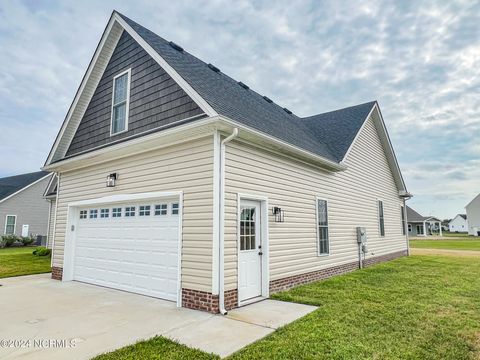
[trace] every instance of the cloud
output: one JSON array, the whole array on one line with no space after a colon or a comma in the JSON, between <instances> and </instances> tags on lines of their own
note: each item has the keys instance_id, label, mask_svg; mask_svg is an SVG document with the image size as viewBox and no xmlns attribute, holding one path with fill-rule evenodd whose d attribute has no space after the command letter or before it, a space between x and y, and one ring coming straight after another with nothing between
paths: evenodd
<instances>
[{"instance_id":1,"label":"cloud","mask_svg":"<svg viewBox=\"0 0 480 360\"><path fill-rule=\"evenodd\" d=\"M221 1L146 1L64 1L24 2L7 0L0 3L0 104L0 144L3 156L0 160L0 175L38 169L43 163L80 82L111 12L115 8L167 39L175 41L200 58L213 63L226 73L302 116L310 115L376 99L380 104L409 190L416 195L411 204L422 213L437 209L440 217L460 212L460 197L466 199L479 191L478 177L480 118L480 41L477 15L480 11L479 1L424 2L406 1L373 1L360 3L351 1Z\"/></svg>"}]
</instances>

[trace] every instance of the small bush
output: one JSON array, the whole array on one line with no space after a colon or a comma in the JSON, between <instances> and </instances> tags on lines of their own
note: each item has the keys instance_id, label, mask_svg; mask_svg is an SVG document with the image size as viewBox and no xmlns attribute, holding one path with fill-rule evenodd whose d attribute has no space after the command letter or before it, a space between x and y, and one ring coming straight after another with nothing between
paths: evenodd
<instances>
[{"instance_id":1,"label":"small bush","mask_svg":"<svg viewBox=\"0 0 480 360\"><path fill-rule=\"evenodd\" d=\"M3 235L2 238L1 242L3 246L0 247L9 247L17 241L20 239L17 236L13 235Z\"/></svg>"},{"instance_id":2,"label":"small bush","mask_svg":"<svg viewBox=\"0 0 480 360\"><path fill-rule=\"evenodd\" d=\"M35 240L33 237L22 237L20 240L24 246L28 246L32 244Z\"/></svg>"},{"instance_id":3,"label":"small bush","mask_svg":"<svg viewBox=\"0 0 480 360\"><path fill-rule=\"evenodd\" d=\"M38 247L33 251L33 255L38 256L46 256L50 255L51 251L51 250L45 247Z\"/></svg>"}]
</instances>

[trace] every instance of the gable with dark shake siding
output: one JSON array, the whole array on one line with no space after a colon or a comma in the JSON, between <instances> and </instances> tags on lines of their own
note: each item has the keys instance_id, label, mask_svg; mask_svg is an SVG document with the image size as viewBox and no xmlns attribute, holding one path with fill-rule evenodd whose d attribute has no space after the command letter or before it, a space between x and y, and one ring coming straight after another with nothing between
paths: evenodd
<instances>
[{"instance_id":1,"label":"gable with dark shake siding","mask_svg":"<svg viewBox=\"0 0 480 360\"><path fill-rule=\"evenodd\" d=\"M204 113L198 106L183 90L158 64L128 33L124 31L116 47L75 134L66 155L69 156L129 137L154 129L166 126L180 120L190 118ZM113 83L113 77L131 67L130 101L128 123L128 131L110 137L110 129Z\"/></svg>"}]
</instances>

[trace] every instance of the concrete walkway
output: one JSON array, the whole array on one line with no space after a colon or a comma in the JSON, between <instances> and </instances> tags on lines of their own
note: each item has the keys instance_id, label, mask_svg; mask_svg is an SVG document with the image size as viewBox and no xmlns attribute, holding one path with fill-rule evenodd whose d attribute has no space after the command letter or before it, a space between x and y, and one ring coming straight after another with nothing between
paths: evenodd
<instances>
[{"instance_id":1,"label":"concrete walkway","mask_svg":"<svg viewBox=\"0 0 480 360\"><path fill-rule=\"evenodd\" d=\"M76 282L62 282L51 280L49 274L0 279L0 359L89 359L94 356L158 335L167 337L189 346L224 357L269 334L276 329L313 311L316 307L270 300L266 300L231 311L227 316L213 315L208 313L176 307L174 303L153 298Z\"/></svg>"}]
</instances>

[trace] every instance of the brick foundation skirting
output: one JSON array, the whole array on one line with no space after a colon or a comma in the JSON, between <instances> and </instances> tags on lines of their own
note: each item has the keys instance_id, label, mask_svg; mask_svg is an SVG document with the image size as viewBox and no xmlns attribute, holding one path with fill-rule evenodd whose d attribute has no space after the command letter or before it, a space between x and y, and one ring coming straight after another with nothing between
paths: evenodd
<instances>
[{"instance_id":1,"label":"brick foundation skirting","mask_svg":"<svg viewBox=\"0 0 480 360\"><path fill-rule=\"evenodd\" d=\"M357 270L359 267L359 261L344 264L312 272L297 275L289 277L271 281L269 287L271 293L287 290L293 287L303 284L325 279ZM407 255L407 251L406 250L379 256L365 259L364 263L364 267L366 267Z\"/></svg>"},{"instance_id":2,"label":"brick foundation skirting","mask_svg":"<svg viewBox=\"0 0 480 360\"><path fill-rule=\"evenodd\" d=\"M51 270L51 278L57 280L62 280L63 268L59 267L52 267Z\"/></svg>"},{"instance_id":3,"label":"brick foundation skirting","mask_svg":"<svg viewBox=\"0 0 480 360\"><path fill-rule=\"evenodd\" d=\"M208 292L182 288L182 306L188 308L192 309L205 311L213 313L219 313L219 296ZM224 296L224 301L225 309L229 310L236 307L238 302L237 289L225 291Z\"/></svg>"}]
</instances>

